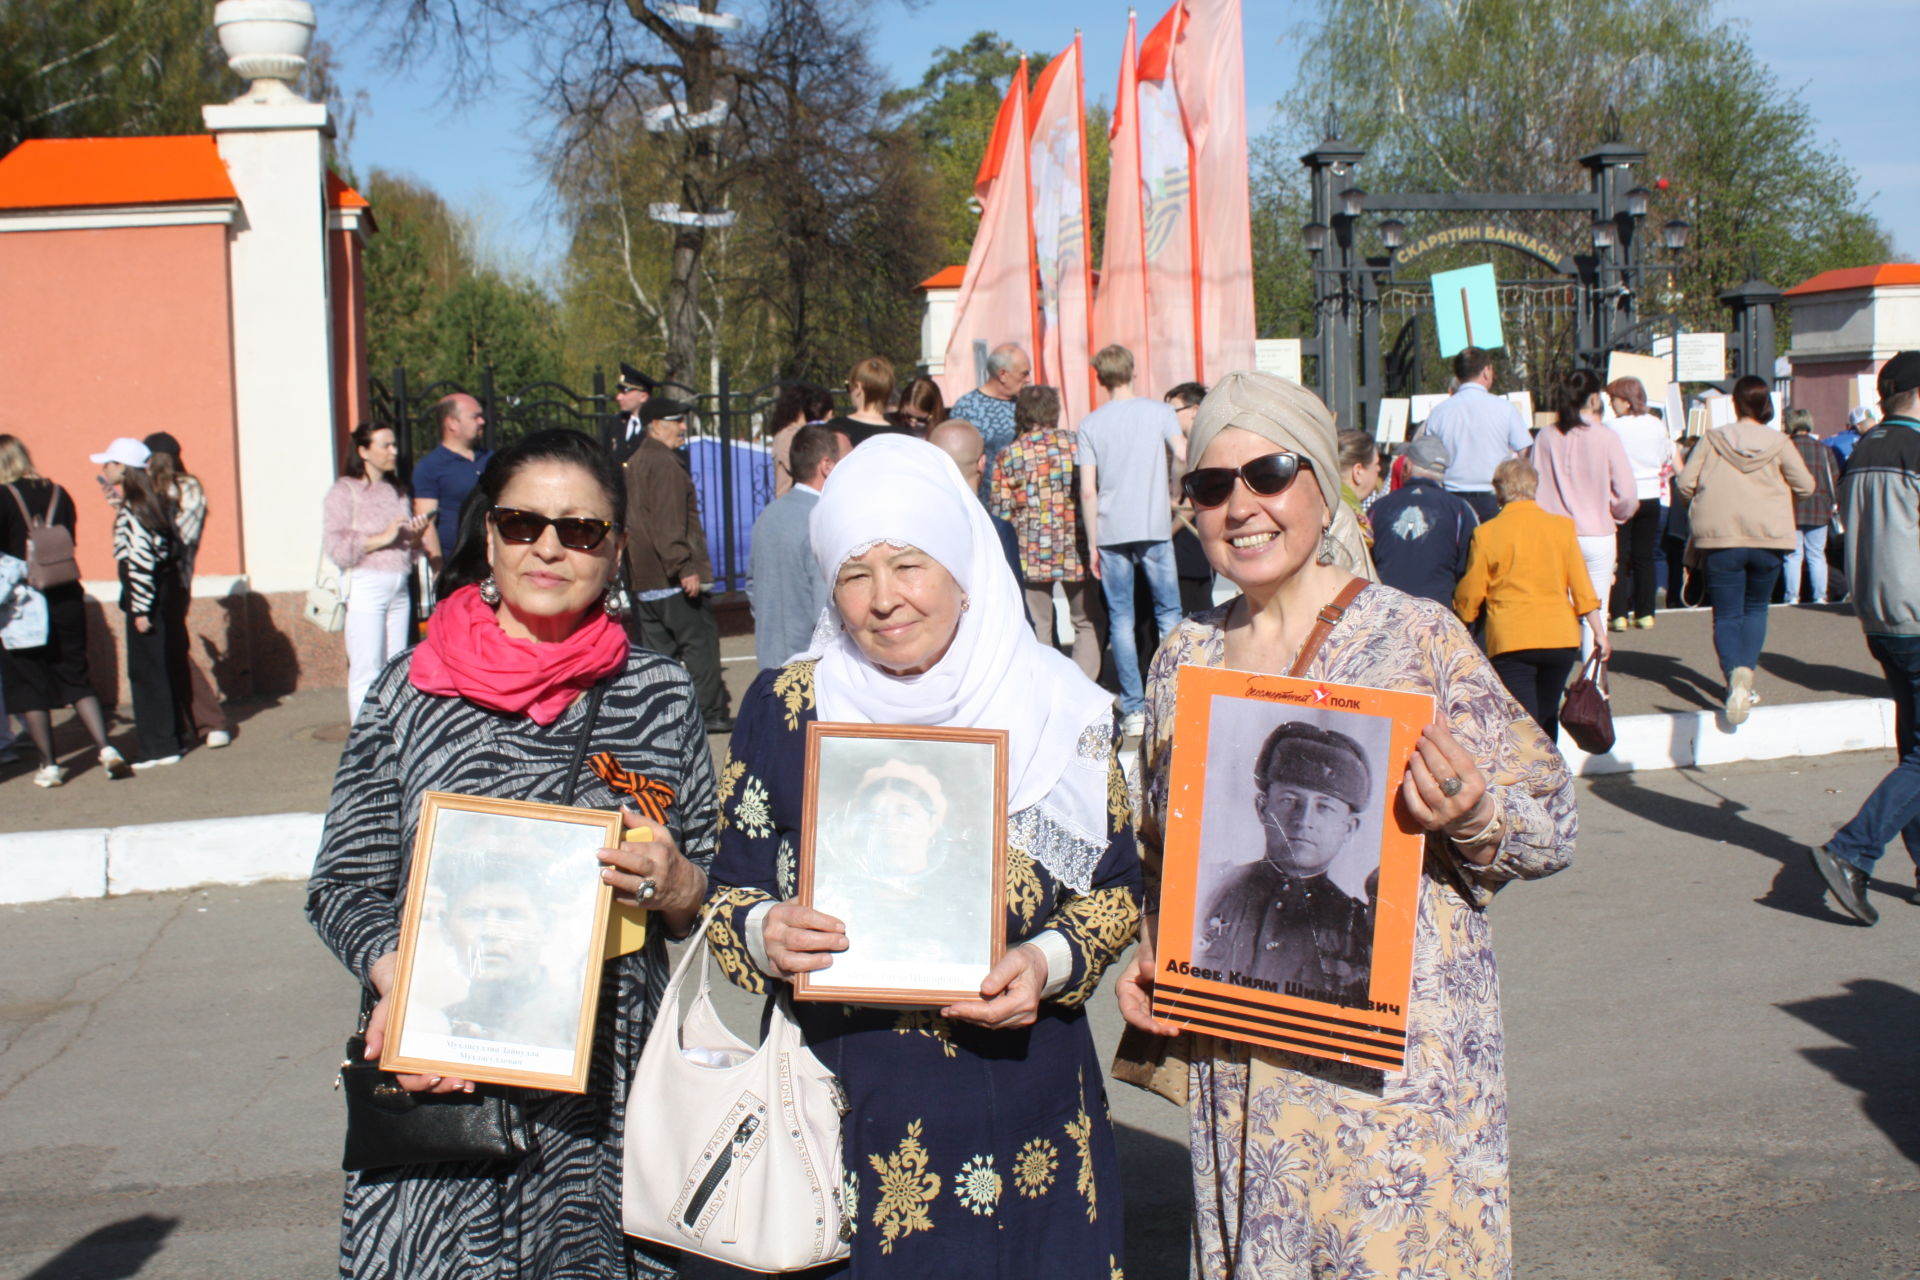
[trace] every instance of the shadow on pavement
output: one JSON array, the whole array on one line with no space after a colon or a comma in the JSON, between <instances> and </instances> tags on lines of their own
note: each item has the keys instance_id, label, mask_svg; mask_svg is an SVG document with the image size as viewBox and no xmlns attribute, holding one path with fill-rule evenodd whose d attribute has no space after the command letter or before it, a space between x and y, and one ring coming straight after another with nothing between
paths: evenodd
<instances>
[{"instance_id":1,"label":"shadow on pavement","mask_svg":"<svg viewBox=\"0 0 1920 1280\"><path fill-rule=\"evenodd\" d=\"M137 1275L162 1248L166 1239L179 1224L180 1219L144 1214L101 1227L70 1245L57 1256L25 1276L22 1280L126 1280Z\"/></svg>"},{"instance_id":2,"label":"shadow on pavement","mask_svg":"<svg viewBox=\"0 0 1920 1280\"><path fill-rule=\"evenodd\" d=\"M1763 652L1759 664L1762 671L1787 683L1820 692L1830 692L1844 697L1879 698L1888 696L1888 684L1879 675L1825 663L1811 663L1784 653Z\"/></svg>"},{"instance_id":3,"label":"shadow on pavement","mask_svg":"<svg viewBox=\"0 0 1920 1280\"><path fill-rule=\"evenodd\" d=\"M1114 1130L1124 1192L1127 1256L1124 1262L1126 1274L1145 1277L1170 1277L1187 1275L1190 1244L1193 1176L1187 1145L1116 1122Z\"/></svg>"},{"instance_id":4,"label":"shadow on pavement","mask_svg":"<svg viewBox=\"0 0 1920 1280\"><path fill-rule=\"evenodd\" d=\"M1590 780L1591 794L1632 815L1693 836L1734 845L1775 860L1781 865L1766 893L1754 901L1759 905L1816 920L1856 924L1852 917L1833 908L1827 901L1825 883L1809 861L1807 845L1793 836L1746 818L1746 806L1711 789L1693 769L1673 771L1672 775L1685 780L1710 799L1704 801L1673 795L1639 785L1634 774L1606 775ZM1882 882L1874 883L1883 892L1906 896L1908 890Z\"/></svg>"},{"instance_id":5,"label":"shadow on pavement","mask_svg":"<svg viewBox=\"0 0 1920 1280\"><path fill-rule=\"evenodd\" d=\"M1616 647L1609 668L1613 677L1626 677L1657 685L1684 704L1682 708L1717 709L1720 705L1722 687L1718 681L1697 671L1689 664L1669 655Z\"/></svg>"},{"instance_id":6,"label":"shadow on pavement","mask_svg":"<svg viewBox=\"0 0 1920 1280\"><path fill-rule=\"evenodd\" d=\"M1911 1085L1920 1070L1920 1040L1911 1031L1920 1020L1920 993L1880 979L1857 979L1847 983L1845 993L1780 1004L1780 1008L1844 1044L1803 1049L1800 1054L1839 1083L1860 1092L1862 1113L1887 1136L1906 1159L1920 1165L1920 1098Z\"/></svg>"}]
</instances>

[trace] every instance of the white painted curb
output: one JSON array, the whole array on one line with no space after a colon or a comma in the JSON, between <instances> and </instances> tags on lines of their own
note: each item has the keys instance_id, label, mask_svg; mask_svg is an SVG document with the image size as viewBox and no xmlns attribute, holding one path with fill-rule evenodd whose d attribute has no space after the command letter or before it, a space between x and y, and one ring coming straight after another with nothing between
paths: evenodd
<instances>
[{"instance_id":1,"label":"white painted curb","mask_svg":"<svg viewBox=\"0 0 1920 1280\"><path fill-rule=\"evenodd\" d=\"M1721 713L1712 711L1628 716L1615 719L1616 744L1611 752L1593 757L1576 747L1563 731L1559 744L1571 770L1578 775L1594 775L1802 757L1894 747L1894 705L1888 698L1756 706L1738 729L1727 726Z\"/></svg>"},{"instance_id":2,"label":"white painted curb","mask_svg":"<svg viewBox=\"0 0 1920 1280\"><path fill-rule=\"evenodd\" d=\"M240 885L272 880L304 880L310 873L319 845L324 815L298 813L117 827L26 832L0 836L0 905L64 898L86 898L183 889L206 884Z\"/></svg>"}]
</instances>

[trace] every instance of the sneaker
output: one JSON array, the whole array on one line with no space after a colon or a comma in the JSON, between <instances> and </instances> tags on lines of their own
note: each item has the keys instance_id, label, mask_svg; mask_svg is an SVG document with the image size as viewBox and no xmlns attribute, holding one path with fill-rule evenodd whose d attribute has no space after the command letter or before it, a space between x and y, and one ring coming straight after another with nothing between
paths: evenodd
<instances>
[{"instance_id":1,"label":"sneaker","mask_svg":"<svg viewBox=\"0 0 1920 1280\"><path fill-rule=\"evenodd\" d=\"M117 750L110 745L100 750L98 758L100 764L111 779L118 780L131 777L133 768Z\"/></svg>"},{"instance_id":2,"label":"sneaker","mask_svg":"<svg viewBox=\"0 0 1920 1280\"><path fill-rule=\"evenodd\" d=\"M144 771L156 768L169 766L179 763L182 758L178 753L168 756L143 760L134 763L131 768L136 771Z\"/></svg>"},{"instance_id":3,"label":"sneaker","mask_svg":"<svg viewBox=\"0 0 1920 1280\"><path fill-rule=\"evenodd\" d=\"M1847 912L1869 927L1879 919L1877 909L1866 899L1867 877L1862 870L1832 854L1824 844L1809 847L1809 857L1821 875L1835 901Z\"/></svg>"},{"instance_id":4,"label":"sneaker","mask_svg":"<svg viewBox=\"0 0 1920 1280\"><path fill-rule=\"evenodd\" d=\"M1752 688L1754 673L1751 667L1737 667L1730 672L1728 692L1725 703L1725 715L1729 725L1737 727L1747 719L1753 700Z\"/></svg>"},{"instance_id":5,"label":"sneaker","mask_svg":"<svg viewBox=\"0 0 1920 1280\"><path fill-rule=\"evenodd\" d=\"M1625 616L1615 616L1609 622L1609 631L1622 634L1628 630L1629 622Z\"/></svg>"},{"instance_id":6,"label":"sneaker","mask_svg":"<svg viewBox=\"0 0 1920 1280\"><path fill-rule=\"evenodd\" d=\"M33 779L34 785L43 788L54 788L63 785L68 776L68 771L63 767L56 764L48 764L40 767L35 773Z\"/></svg>"},{"instance_id":7,"label":"sneaker","mask_svg":"<svg viewBox=\"0 0 1920 1280\"><path fill-rule=\"evenodd\" d=\"M1633 624L1636 629L1643 630L1650 630L1654 628L1655 624L1655 617L1652 615L1644 615L1635 618Z\"/></svg>"},{"instance_id":8,"label":"sneaker","mask_svg":"<svg viewBox=\"0 0 1920 1280\"><path fill-rule=\"evenodd\" d=\"M1123 737L1131 738L1141 736L1144 732L1145 721L1144 712L1134 712L1123 717L1121 723L1121 729Z\"/></svg>"},{"instance_id":9,"label":"sneaker","mask_svg":"<svg viewBox=\"0 0 1920 1280\"><path fill-rule=\"evenodd\" d=\"M208 733L205 739L205 745L209 748L216 749L228 746L232 740L230 732L223 730L213 730Z\"/></svg>"}]
</instances>

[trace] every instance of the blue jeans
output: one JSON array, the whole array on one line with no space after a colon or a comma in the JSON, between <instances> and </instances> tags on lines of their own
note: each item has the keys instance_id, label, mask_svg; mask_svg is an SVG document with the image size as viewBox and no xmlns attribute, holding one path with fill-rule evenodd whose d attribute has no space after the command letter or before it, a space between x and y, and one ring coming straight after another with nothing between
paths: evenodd
<instances>
[{"instance_id":1,"label":"blue jeans","mask_svg":"<svg viewBox=\"0 0 1920 1280\"><path fill-rule=\"evenodd\" d=\"M1714 645L1725 676L1740 667L1755 668L1765 640L1770 601L1782 567L1783 553L1775 549L1745 548L1722 548L1706 553L1707 594L1712 608Z\"/></svg>"},{"instance_id":2,"label":"blue jeans","mask_svg":"<svg viewBox=\"0 0 1920 1280\"><path fill-rule=\"evenodd\" d=\"M1828 565L1826 554L1828 526L1824 524L1809 528L1798 528L1796 549L1787 554L1784 563L1785 591L1785 604L1799 603L1801 583L1801 566L1804 561L1807 576L1812 589L1812 603L1824 603L1827 595Z\"/></svg>"},{"instance_id":3,"label":"blue jeans","mask_svg":"<svg viewBox=\"0 0 1920 1280\"><path fill-rule=\"evenodd\" d=\"M1857 814L1833 836L1826 847L1836 856L1868 873L1897 832L1916 865L1920 868L1920 744L1916 744L1916 723L1920 716L1920 637L1867 635L1867 646L1886 674L1896 713L1896 745L1901 757L1897 765L1868 797Z\"/></svg>"},{"instance_id":4,"label":"blue jeans","mask_svg":"<svg viewBox=\"0 0 1920 1280\"><path fill-rule=\"evenodd\" d=\"M1140 541L1099 547L1102 587L1109 614L1109 642L1121 690L1120 706L1123 716L1144 711L1144 692L1135 637L1134 566L1144 568L1160 637L1164 640L1181 619L1179 583L1171 541Z\"/></svg>"}]
</instances>

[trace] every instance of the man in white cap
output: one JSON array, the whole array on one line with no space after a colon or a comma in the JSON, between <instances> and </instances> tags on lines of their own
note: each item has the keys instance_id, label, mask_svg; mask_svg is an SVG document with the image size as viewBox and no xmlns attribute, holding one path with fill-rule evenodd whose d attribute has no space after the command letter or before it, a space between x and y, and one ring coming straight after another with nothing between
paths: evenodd
<instances>
[{"instance_id":1,"label":"man in white cap","mask_svg":"<svg viewBox=\"0 0 1920 1280\"><path fill-rule=\"evenodd\" d=\"M1849 411L1845 429L1828 438L1825 442L1836 456L1839 469L1844 472L1855 446L1864 435L1872 431L1879 419L1873 408L1867 405L1859 405Z\"/></svg>"}]
</instances>

